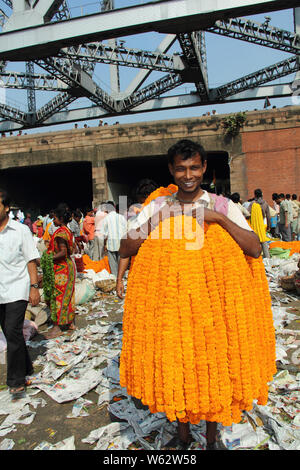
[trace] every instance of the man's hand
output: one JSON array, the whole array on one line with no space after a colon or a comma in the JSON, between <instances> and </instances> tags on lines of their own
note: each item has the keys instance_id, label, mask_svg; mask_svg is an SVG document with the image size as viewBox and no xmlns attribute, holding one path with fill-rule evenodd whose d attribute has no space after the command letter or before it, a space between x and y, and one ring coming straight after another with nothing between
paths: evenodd
<instances>
[{"instance_id":1,"label":"man's hand","mask_svg":"<svg viewBox=\"0 0 300 470\"><path fill-rule=\"evenodd\" d=\"M124 284L122 279L117 279L116 290L117 296L121 299L123 299L124 295Z\"/></svg>"},{"instance_id":2,"label":"man's hand","mask_svg":"<svg viewBox=\"0 0 300 470\"><path fill-rule=\"evenodd\" d=\"M33 287L31 287L29 297L29 304L30 302L31 306L35 306L39 304L40 300L40 294L38 289Z\"/></svg>"}]
</instances>

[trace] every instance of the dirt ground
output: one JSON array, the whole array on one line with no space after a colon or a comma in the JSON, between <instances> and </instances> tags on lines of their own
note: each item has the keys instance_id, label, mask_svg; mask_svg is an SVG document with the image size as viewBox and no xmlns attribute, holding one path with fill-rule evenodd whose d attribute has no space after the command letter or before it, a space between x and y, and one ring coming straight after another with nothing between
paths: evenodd
<instances>
[{"instance_id":1,"label":"dirt ground","mask_svg":"<svg viewBox=\"0 0 300 470\"><path fill-rule=\"evenodd\" d=\"M73 436L75 437L75 446L76 450L91 450L96 444L89 445L80 441L84 438L93 430L117 420L110 416L105 405L102 409L98 408L97 403L99 395L95 392L91 391L83 396L94 404L88 406L88 410L89 416L70 419L65 418L71 411L75 400L60 404L51 399L45 392L41 391L35 398L42 397L47 403L46 407L37 406L36 415L31 425L27 425L17 424L17 431L8 434L0 438L1 443L5 438L14 440L15 444L12 450L31 450L43 441L55 444L66 438ZM107 294L102 297L105 301L105 305L110 312L109 317L105 317L100 320L104 322L114 322L122 320L122 314L113 312L121 307L117 296L113 294ZM86 320L86 315L78 315L76 318L76 327L79 329L95 323L95 320ZM6 389L6 366L0 363L0 390ZM45 352L46 348L41 347L39 348L28 348L32 361ZM39 328L39 334L34 337L32 341L38 342L44 339L43 333L48 329L48 325L44 325ZM1 424L7 416L0 416L0 422ZM103 363L104 368L107 363ZM34 372L38 372L37 368Z\"/></svg>"},{"instance_id":2,"label":"dirt ground","mask_svg":"<svg viewBox=\"0 0 300 470\"><path fill-rule=\"evenodd\" d=\"M13 450L31 450L43 441L55 444L69 437L74 436L76 450L90 450L94 448L95 444L90 445L82 442L82 439L87 437L91 431L105 425L117 420L108 413L106 405L100 409L97 405L98 395L95 391L91 391L87 394L83 396L94 403L88 407L89 416L72 419L67 419L66 417L73 407L74 401L60 404L54 401L42 391L36 397L43 397L48 404L44 407L36 407L36 415L31 425L26 425L17 424L17 431L0 438L0 444L5 438L14 440L15 444ZM122 321L122 314L116 312L120 307L120 301L115 294L103 294L104 306L109 312L109 316L100 320L108 322ZM300 330L300 298L299 296L299 300L293 301L288 304L282 304L289 312L299 316L299 317L287 326L288 329ZM78 315L76 318L76 327L79 329L95 323L95 320L87 320L85 315ZM6 389L6 365L0 365L0 390ZM45 348L41 347L36 349L29 347L29 352L33 361L40 355L45 352ZM43 325L39 330L39 334L31 340L38 342L44 339L43 332L47 331L48 325ZM292 372L300 372L299 365L291 365L278 368L288 368ZM277 298L285 297L285 293L276 294ZM0 416L0 422L1 424L7 416ZM106 363L102 365L105 367Z\"/></svg>"}]
</instances>

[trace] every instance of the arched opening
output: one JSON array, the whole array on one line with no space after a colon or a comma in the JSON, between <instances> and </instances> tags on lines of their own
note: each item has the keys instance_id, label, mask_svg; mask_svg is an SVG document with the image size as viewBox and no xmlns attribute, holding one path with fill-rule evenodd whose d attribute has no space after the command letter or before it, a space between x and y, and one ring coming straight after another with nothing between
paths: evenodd
<instances>
[{"instance_id":1,"label":"arched opening","mask_svg":"<svg viewBox=\"0 0 300 470\"><path fill-rule=\"evenodd\" d=\"M91 206L93 198L92 189L92 167L90 162L71 162L69 163L64 163L41 165L26 167L6 169L0 171L0 186L6 189L11 196L14 206L21 208L23 211L30 210L34 216L45 213L54 208L61 202L67 203L71 209L80 208Z\"/></svg>"},{"instance_id":2,"label":"arched opening","mask_svg":"<svg viewBox=\"0 0 300 470\"><path fill-rule=\"evenodd\" d=\"M172 176L169 172L166 156L158 155L160 156L138 157L131 157L106 161L108 192L108 198L115 201L117 204L119 196L126 196L134 200L134 190L137 184L141 179L148 178L153 180L160 186L166 186L173 182ZM205 174L202 186L205 190L219 194L223 193L226 194L230 192L230 171L228 161L228 152L208 152L207 170Z\"/></svg>"}]
</instances>

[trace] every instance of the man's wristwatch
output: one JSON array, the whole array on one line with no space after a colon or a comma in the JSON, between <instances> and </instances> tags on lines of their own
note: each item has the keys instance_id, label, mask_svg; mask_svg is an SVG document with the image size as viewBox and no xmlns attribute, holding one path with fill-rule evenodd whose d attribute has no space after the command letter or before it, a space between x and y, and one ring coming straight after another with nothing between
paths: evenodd
<instances>
[{"instance_id":1,"label":"man's wristwatch","mask_svg":"<svg viewBox=\"0 0 300 470\"><path fill-rule=\"evenodd\" d=\"M38 283L33 283L35 284L31 284L30 287L37 288L38 289L39 288Z\"/></svg>"}]
</instances>

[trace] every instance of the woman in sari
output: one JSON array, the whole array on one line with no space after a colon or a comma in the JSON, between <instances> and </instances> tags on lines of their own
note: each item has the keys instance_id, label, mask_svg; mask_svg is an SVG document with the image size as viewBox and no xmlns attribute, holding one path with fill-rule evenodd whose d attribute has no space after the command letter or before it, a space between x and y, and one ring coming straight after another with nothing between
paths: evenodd
<instances>
[{"instance_id":1,"label":"woman in sari","mask_svg":"<svg viewBox=\"0 0 300 470\"><path fill-rule=\"evenodd\" d=\"M75 329L74 323L75 311L75 286L76 270L71 255L73 252L73 236L67 225L70 220L71 214L64 208L59 208L55 210L54 223L57 228L51 238L48 248L41 261L43 272L45 301L49 304L51 312L51 317L53 324L52 329L45 335L47 339L54 338L63 334L64 331Z\"/></svg>"}]
</instances>

